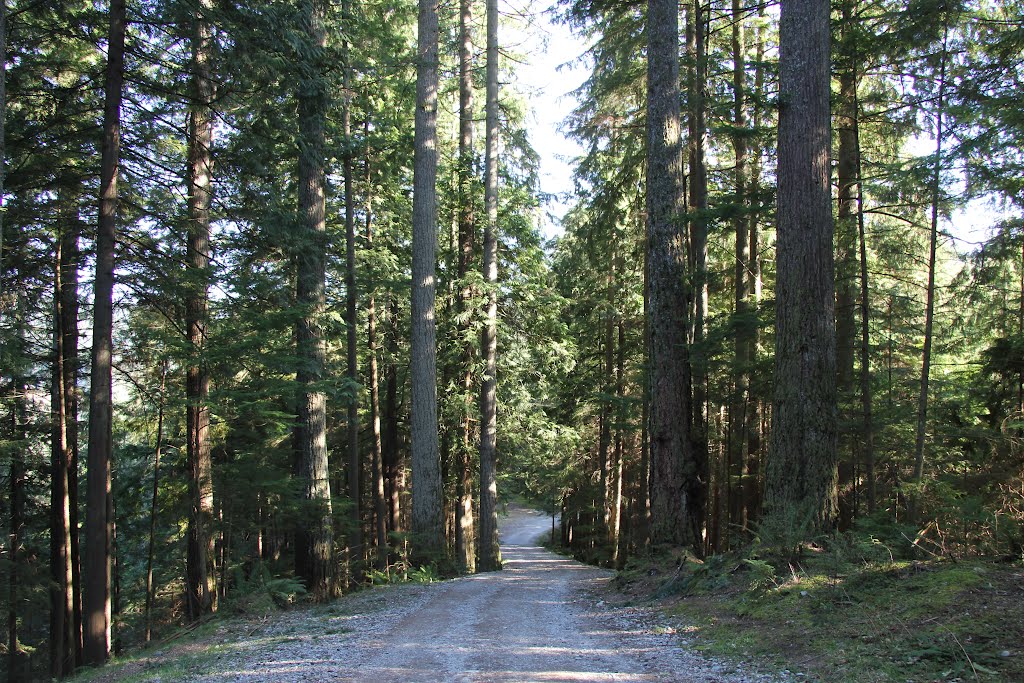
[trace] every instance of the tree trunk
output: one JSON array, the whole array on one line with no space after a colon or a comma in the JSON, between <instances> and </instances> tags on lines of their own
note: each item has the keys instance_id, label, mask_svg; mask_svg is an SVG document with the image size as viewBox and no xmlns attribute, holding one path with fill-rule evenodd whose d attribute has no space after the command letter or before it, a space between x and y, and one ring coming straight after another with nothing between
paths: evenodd
<instances>
[{"instance_id":1,"label":"tree trunk","mask_svg":"<svg viewBox=\"0 0 1024 683\"><path fill-rule=\"evenodd\" d=\"M691 381L687 340L689 332L688 298L685 284L687 253L681 225L684 192L680 124L677 2L668 0L648 0L648 133L647 213L650 355L649 363L650 401L651 517L650 540L653 545L686 545L701 553L707 467L692 443Z\"/></svg>"},{"instance_id":2,"label":"tree trunk","mask_svg":"<svg viewBox=\"0 0 1024 683\"><path fill-rule=\"evenodd\" d=\"M301 547L305 556L295 563L315 600L329 599L337 595L337 579L333 561L333 523L326 434L326 396L320 385L324 379L326 346L322 326L325 309L326 226L325 219L325 135L327 100L326 83L322 75L323 50L326 44L323 6L319 0L307 0L303 7L303 28L308 41L309 55L300 67L301 78L298 90L300 148L298 169L300 210L303 234L296 252L297 282L297 302L303 312L297 330L299 403L298 422L300 469L308 517L300 523Z\"/></svg>"},{"instance_id":3,"label":"tree trunk","mask_svg":"<svg viewBox=\"0 0 1024 683\"><path fill-rule=\"evenodd\" d=\"M780 29L780 113L779 124L775 390L766 478L766 511L785 538L802 538L832 527L837 513L835 304L830 177L830 64L829 3L825 0L783 0Z\"/></svg>"},{"instance_id":4,"label":"tree trunk","mask_svg":"<svg viewBox=\"0 0 1024 683\"><path fill-rule=\"evenodd\" d=\"M693 290L692 349L691 353L693 410L692 438L697 458L706 461L708 457L707 372L707 356L705 346L705 322L708 312L707 262L708 254L708 234L707 219L708 183L705 159L706 137L706 115L705 92L707 87L706 24L707 18L700 0L693 0L688 15L690 26L687 31L688 50L693 61L693 66L688 79L688 104L690 189L689 220Z\"/></svg>"},{"instance_id":5,"label":"tree trunk","mask_svg":"<svg viewBox=\"0 0 1024 683\"><path fill-rule=\"evenodd\" d=\"M609 538L612 549L612 568L620 568L625 560L621 545L624 460L624 443L622 407L625 393L625 331L623 322L620 318L617 322L617 348L615 394L617 400L615 441L613 454L611 504L609 527Z\"/></svg>"},{"instance_id":6,"label":"tree trunk","mask_svg":"<svg viewBox=\"0 0 1024 683\"><path fill-rule=\"evenodd\" d=\"M9 683L18 683L29 678L19 639L19 608L22 602L21 569L27 496L26 491L27 481L25 459L25 454L28 450L26 427L27 408L26 403L26 387L24 379L16 376L11 383L12 400L11 409L11 439L9 480L10 484L10 526L8 560L8 639L7 650L8 658L7 673ZM23 295L18 295L17 327L21 328L24 324L24 310ZM25 358L24 330L18 329L19 358Z\"/></svg>"},{"instance_id":7,"label":"tree trunk","mask_svg":"<svg viewBox=\"0 0 1024 683\"><path fill-rule=\"evenodd\" d=\"M650 258L649 237L645 232L643 248L643 316L644 372L642 389L641 424L641 456L639 472L639 489L637 507L637 528L635 544L637 548L646 551L650 540L650 443L649 439L650 427L650 398L652 383L650 379L651 340L650 329L650 286L649 282L650 270L649 264Z\"/></svg>"},{"instance_id":8,"label":"tree trunk","mask_svg":"<svg viewBox=\"0 0 1024 683\"><path fill-rule=\"evenodd\" d=\"M392 296L390 304L389 321L390 333L387 338L387 355L388 361L385 371L385 380L384 423L382 435L382 459L386 472L389 518L388 529L395 533L402 531L401 506L401 495L404 483L402 468L402 458L399 448L398 405L398 387L397 368L394 360L397 356L398 310L397 299Z\"/></svg>"},{"instance_id":9,"label":"tree trunk","mask_svg":"<svg viewBox=\"0 0 1024 683\"><path fill-rule=\"evenodd\" d=\"M347 375L353 389L359 386L357 343L357 301L355 251L355 202L353 188L353 151L351 125L350 89L351 71L348 40L343 42L344 62L343 88L345 92L343 111L343 132L346 143L343 165L345 201L346 251L346 321L347 325L346 348ZM357 394L353 394L347 409L348 490L351 507L351 527L349 545L352 555L359 563L365 556L362 535L360 481L361 471L358 442L359 427ZM342 5L344 30L351 30L350 2L346 0Z\"/></svg>"},{"instance_id":10,"label":"tree trunk","mask_svg":"<svg viewBox=\"0 0 1024 683\"><path fill-rule=\"evenodd\" d=\"M76 207L68 216L68 228L62 235L60 256L63 261L61 281L61 321L63 369L64 428L66 435L66 475L69 515L69 561L71 576L70 588L71 616L72 621L69 628L70 641L67 645L71 658L71 666L64 671L69 672L83 663L82 626L82 593L79 533L78 482L79 422L78 418L79 338L79 266L81 258L79 240L83 227Z\"/></svg>"},{"instance_id":11,"label":"tree trunk","mask_svg":"<svg viewBox=\"0 0 1024 683\"><path fill-rule=\"evenodd\" d=\"M208 291L210 279L210 209L212 197L212 159L214 82L212 78L214 43L211 24L206 14L212 11L212 0L203 0L193 21L192 50L192 85L193 95L189 124L188 155L189 183L188 206L189 215L186 251L187 291L185 303L187 333L191 356L186 372L186 409L187 449L191 506L188 530L186 572L187 613L191 622L217 610L216 572L214 565L213 524L214 498L210 439L209 372L204 359L208 324Z\"/></svg>"},{"instance_id":12,"label":"tree trunk","mask_svg":"<svg viewBox=\"0 0 1024 683\"><path fill-rule=\"evenodd\" d=\"M155 449L154 447L153 483L151 497L150 522L147 556L146 586L144 611L145 631L144 639L147 644L151 641L152 633L152 621L151 617L152 607L155 597L154 591L153 570L158 502L160 465L163 440L163 432L166 379L169 365L165 359L162 367Z\"/></svg>"},{"instance_id":13,"label":"tree trunk","mask_svg":"<svg viewBox=\"0 0 1024 683\"><path fill-rule=\"evenodd\" d=\"M71 217L78 207L68 203L66 197L59 195L60 207L55 272L53 334L54 352L51 383L52 436L51 445L51 546L50 563L51 573L50 596L50 673L53 678L62 678L73 673L75 667L76 641L74 634L74 594L71 545L71 510L69 474L74 452L72 444L78 436L70 429L68 392L75 392L75 385L67 381L70 376L68 369L69 361L65 347L70 321L65 306L73 307L77 316L77 294L69 292L69 286L65 279L70 277L77 287L77 227ZM77 334L77 317L73 324Z\"/></svg>"},{"instance_id":14,"label":"tree trunk","mask_svg":"<svg viewBox=\"0 0 1024 683\"><path fill-rule=\"evenodd\" d=\"M926 435L928 400L934 316L936 261L938 230L938 216L941 191L941 174L943 146L948 24L944 29L938 88L938 96L936 112L936 147L931 190L931 214L928 267L928 279L926 291L926 312L920 386L918 402L913 480L915 484L922 485L924 476L924 450ZM913 522L920 512L917 495L911 495L910 500L910 517Z\"/></svg>"},{"instance_id":15,"label":"tree trunk","mask_svg":"<svg viewBox=\"0 0 1024 683\"><path fill-rule=\"evenodd\" d=\"M612 432L611 427L614 403L611 399L615 392L615 292L616 288L615 267L616 256L612 252L610 259L606 290L606 310L604 316L604 329L603 340L604 362L602 370L603 384L600 389L603 395L600 399L600 409L598 453L601 493L601 512L600 523L607 541L611 542L611 482L614 475L614 468L611 460ZM617 237L613 231L610 247L614 253Z\"/></svg>"},{"instance_id":16,"label":"tree trunk","mask_svg":"<svg viewBox=\"0 0 1024 683\"><path fill-rule=\"evenodd\" d=\"M472 368L474 355L473 346L469 341L471 325L468 314L472 304L473 289L467 280L474 252L475 224L474 199L472 188L474 152L474 141L472 1L460 0L460 40L459 61L460 83L460 120L458 189L459 193L458 278L460 289L458 304L459 326L459 337L463 344L462 359L464 367L462 387L463 393L460 403L461 437L458 449L458 504L456 510L456 558L459 569L465 573L473 573L476 567L475 527L473 506L474 484L472 453L473 436L471 396L474 384Z\"/></svg>"},{"instance_id":17,"label":"tree trunk","mask_svg":"<svg viewBox=\"0 0 1024 683\"><path fill-rule=\"evenodd\" d=\"M6 147L5 126L7 109L6 86L7 42L7 0L0 0L0 272L3 272L4 242L4 221L6 205L4 199L5 195L6 165ZM0 297L4 296L3 285L0 282Z\"/></svg>"},{"instance_id":18,"label":"tree trunk","mask_svg":"<svg viewBox=\"0 0 1024 683\"><path fill-rule=\"evenodd\" d=\"M498 17L497 0L487 0L486 5L486 123L485 190L486 222L484 232L483 257L483 272L486 294L485 326L482 337L482 352L485 364L480 397L481 420L480 453L480 569L484 571L498 570L502 567L497 526L497 488L496 465L497 422L496 369L497 341L497 264L499 125L498 119L499 75Z\"/></svg>"},{"instance_id":19,"label":"tree trunk","mask_svg":"<svg viewBox=\"0 0 1024 683\"><path fill-rule=\"evenodd\" d=\"M437 149L438 42L439 36L437 0L419 0L414 165L411 360L411 449L413 484L412 519L413 551L416 562L425 564L439 560L445 555L446 545L444 533L438 435L436 379L435 277L437 238L437 207L436 203Z\"/></svg>"},{"instance_id":20,"label":"tree trunk","mask_svg":"<svg viewBox=\"0 0 1024 683\"><path fill-rule=\"evenodd\" d=\"M872 413L871 375L870 360L870 334L868 268L866 248L866 234L864 216L862 173L859 134L859 123L855 117L855 132L857 152L858 204L858 225L860 256L860 267L861 347L861 364L860 383L863 425L863 448L862 459L866 466L867 510L869 514L876 511L876 485L873 418ZM855 105L855 115L860 108Z\"/></svg>"},{"instance_id":21,"label":"tree trunk","mask_svg":"<svg viewBox=\"0 0 1024 683\"><path fill-rule=\"evenodd\" d=\"M755 144L750 161L750 171L747 184L750 199L749 216L749 245L750 259L747 271L747 289L751 298L751 322L749 343L751 368L747 375L753 380L753 366L757 363L759 348L760 329L759 310L762 290L759 217L761 213L761 153L759 145ZM747 528L760 517L761 505L762 418L762 399L755 383L751 381L749 385L749 397L745 429L747 436L746 476L743 488L744 517ZM764 93L764 73L765 29L760 21L756 29L754 92ZM761 129L761 108L755 104L752 109L752 131L756 134ZM758 11L759 19L763 19L766 13L763 4Z\"/></svg>"},{"instance_id":22,"label":"tree trunk","mask_svg":"<svg viewBox=\"0 0 1024 683\"><path fill-rule=\"evenodd\" d=\"M858 184L857 174L857 153L855 132L856 120L855 104L857 83L853 56L838 50L837 68L839 72L838 125L838 212L836 224L836 289L837 391L844 406L851 402L854 382L854 350L857 333L855 316L857 288L856 277L858 263L857 244L857 225L855 213L855 188ZM856 448L850 430L844 429L840 440L839 469L839 530L851 528L855 514L856 483L854 477ZM850 40L847 36L852 27L852 0L842 2L842 29L844 42Z\"/></svg>"},{"instance_id":23,"label":"tree trunk","mask_svg":"<svg viewBox=\"0 0 1024 683\"><path fill-rule=\"evenodd\" d=\"M125 0L110 0L107 53L98 225L95 253L96 267L94 285L93 330L89 422L85 572L83 623L84 662L93 665L103 664L109 659L111 644L111 567L112 519L107 518L108 500L111 493L112 423L112 378L113 296L116 234L117 188L120 145L120 110L122 95L125 34Z\"/></svg>"},{"instance_id":24,"label":"tree trunk","mask_svg":"<svg viewBox=\"0 0 1024 683\"><path fill-rule=\"evenodd\" d=\"M729 523L726 533L727 544L734 531L746 530L745 479L747 472L748 420L747 413L750 408L750 375L754 352L752 341L752 333L756 323L751 320L749 274L751 259L748 222L750 218L747 202L747 167L748 147L747 140L745 35L743 10L740 0L732 0L732 26L734 127L733 140L735 164L734 174L733 225L735 235L734 264L734 312L735 328L733 372L735 387L729 413L728 462L728 479Z\"/></svg>"},{"instance_id":25,"label":"tree trunk","mask_svg":"<svg viewBox=\"0 0 1024 683\"><path fill-rule=\"evenodd\" d=\"M370 391L372 460L375 521L375 532L377 551L376 563L378 569L383 570L388 565L387 507L381 425L380 406L376 309L374 291L374 283L367 277L366 290L368 295L367 308L367 340L369 355L368 379ZM373 237L372 174L368 153L366 163L366 180L367 194L366 201L365 234L368 251L373 249ZM369 137L369 120L364 124L364 133Z\"/></svg>"}]
</instances>

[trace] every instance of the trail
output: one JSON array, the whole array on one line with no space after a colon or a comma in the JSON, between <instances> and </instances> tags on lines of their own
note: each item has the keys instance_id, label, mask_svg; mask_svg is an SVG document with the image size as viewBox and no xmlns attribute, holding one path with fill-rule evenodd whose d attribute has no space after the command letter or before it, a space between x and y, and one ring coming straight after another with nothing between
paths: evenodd
<instances>
[{"instance_id":1,"label":"trail","mask_svg":"<svg viewBox=\"0 0 1024 683\"><path fill-rule=\"evenodd\" d=\"M602 599L611 572L581 564L538 547L535 540L550 529L550 519L535 511L513 508L501 522L504 570L427 585L392 587L365 592L318 610L294 610L248 639L225 646L223 654L192 673L188 680L205 683L228 681L284 681L449 682L466 683L592 681L739 682L777 680L745 671L732 670L693 653L650 612L607 605Z\"/></svg>"}]
</instances>

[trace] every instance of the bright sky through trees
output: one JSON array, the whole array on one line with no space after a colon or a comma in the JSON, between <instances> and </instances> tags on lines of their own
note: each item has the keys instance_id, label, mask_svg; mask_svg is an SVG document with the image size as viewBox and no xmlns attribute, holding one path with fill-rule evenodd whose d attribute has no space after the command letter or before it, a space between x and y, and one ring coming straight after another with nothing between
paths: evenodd
<instances>
[{"instance_id":1,"label":"bright sky through trees","mask_svg":"<svg viewBox=\"0 0 1024 683\"><path fill-rule=\"evenodd\" d=\"M517 67L516 86L528 95L532 111L532 118L528 127L531 142L540 157L541 192L554 196L544 208L542 226L544 237L550 238L561 234L560 219L570 206L570 195L573 189L571 162L583 149L562 131L563 123L577 104L573 93L587 77L589 67L585 59L581 64L579 58L586 50L587 45L564 24L556 22L546 0L527 0L526 4L516 0L502 6L502 11L523 19L510 30L508 49L523 56L525 62Z\"/></svg>"}]
</instances>

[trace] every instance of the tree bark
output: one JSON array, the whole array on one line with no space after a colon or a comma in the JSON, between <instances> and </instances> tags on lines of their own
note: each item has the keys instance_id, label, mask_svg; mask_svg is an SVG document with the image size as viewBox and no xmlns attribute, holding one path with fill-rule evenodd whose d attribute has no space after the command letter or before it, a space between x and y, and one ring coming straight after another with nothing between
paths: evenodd
<instances>
[{"instance_id":1,"label":"tree bark","mask_svg":"<svg viewBox=\"0 0 1024 683\"><path fill-rule=\"evenodd\" d=\"M149 537L147 553L146 587L144 613L145 629L144 639L147 644L151 641L152 633L152 624L151 615L153 603L155 599L154 591L153 568L155 549L156 523L158 508L159 478L163 440L163 432L166 379L169 365L165 359L162 368L160 392L158 406L158 414L155 446L154 451L153 480L151 499Z\"/></svg>"},{"instance_id":2,"label":"tree bark","mask_svg":"<svg viewBox=\"0 0 1024 683\"><path fill-rule=\"evenodd\" d=\"M679 100L678 9L675 0L648 0L648 85L647 256L649 287L650 376L651 543L691 546L699 555L702 551L702 530L707 478L707 460L701 460L692 440L691 380L687 339L689 335L688 297L686 289L687 251L681 224L684 192Z\"/></svg>"},{"instance_id":3,"label":"tree bark","mask_svg":"<svg viewBox=\"0 0 1024 683\"><path fill-rule=\"evenodd\" d=\"M733 353L735 387L729 414L728 463L728 479L729 523L726 533L726 543L730 541L733 532L746 529L745 480L747 473L748 420L747 413L750 408L750 375L754 352L752 334L755 323L751 320L750 291L748 276L751 260L748 223L750 216L747 201L748 128L746 109L746 74L744 10L739 0L732 0L732 27L734 126L733 141L735 164L734 174L733 227L735 234L734 263L734 305L735 335Z\"/></svg>"},{"instance_id":4,"label":"tree bark","mask_svg":"<svg viewBox=\"0 0 1024 683\"><path fill-rule=\"evenodd\" d=\"M367 276L366 290L368 295L367 308L367 342L369 354L368 380L370 391L371 425L371 436L375 524L375 534L377 550L376 564L378 569L382 570L386 568L388 563L388 552L387 523L388 519L382 439L379 382L377 328L374 282ZM365 233L367 249L372 251L374 236L373 231L372 176L369 154L367 154L365 179L367 190L365 224ZM369 120L364 125L364 133L369 137Z\"/></svg>"},{"instance_id":5,"label":"tree bark","mask_svg":"<svg viewBox=\"0 0 1024 683\"><path fill-rule=\"evenodd\" d=\"M77 438L69 412L71 401L69 394L75 392L74 375L69 372L69 367L74 361L68 358L67 345L71 331L77 336L77 292L70 291L71 282L77 289L77 225L73 216L77 209L61 192L59 196L59 213L57 250L55 266L53 336L54 352L51 383L52 436L51 440L52 466L51 471L50 642L50 673L53 678L62 678L75 670L77 640L74 633L74 579L71 548L72 522L69 476L74 457L73 443ZM68 308L74 312L75 320L71 320Z\"/></svg>"},{"instance_id":6,"label":"tree bark","mask_svg":"<svg viewBox=\"0 0 1024 683\"><path fill-rule=\"evenodd\" d=\"M483 273L486 290L485 326L482 337L482 353L484 360L484 375L482 379L480 402L481 415L480 454L480 569L484 571L498 570L502 567L497 526L497 487L496 464L497 426L497 379L496 375L497 341L497 289L498 269L497 264L499 125L498 114L499 74L498 15L497 0L486 0L486 114L485 193L486 221L484 232L483 257Z\"/></svg>"},{"instance_id":7,"label":"tree bark","mask_svg":"<svg viewBox=\"0 0 1024 683\"><path fill-rule=\"evenodd\" d=\"M938 216L941 191L941 175L943 147L947 49L948 41L948 23L944 31L938 78L938 98L936 108L936 147L931 190L931 215L929 245L928 274L926 293L925 327L922 354L922 366L918 401L915 446L915 462L913 474L913 482L918 485L923 484L928 401L934 316L936 261L938 234ZM915 521L919 512L919 494L910 496L910 518Z\"/></svg>"},{"instance_id":8,"label":"tree bark","mask_svg":"<svg viewBox=\"0 0 1024 683\"><path fill-rule=\"evenodd\" d=\"M439 36L437 0L419 0L414 163L411 362L411 403L412 513L413 554L416 562L426 564L443 558L446 551L442 506L442 487L438 441L435 300L436 292L437 207L436 203L437 149L438 44Z\"/></svg>"},{"instance_id":9,"label":"tree bark","mask_svg":"<svg viewBox=\"0 0 1024 683\"><path fill-rule=\"evenodd\" d=\"M747 274L748 281L747 288L751 296L750 363L756 364L759 351L760 328L759 309L762 291L759 217L761 213L761 177L762 155L759 145L754 144L750 161L750 171L747 182L750 200L749 223L749 245L750 259ZM761 508L762 418L762 398L755 383L751 382L749 386L749 407L746 412L747 455L746 476L743 488L744 517L748 526L759 519ZM756 29L754 85L754 93L764 93L764 73L765 29L760 21ZM752 108L752 132L756 134L760 131L762 111L756 104ZM765 17L765 8L762 4L758 12L759 20ZM753 370L748 374L753 380Z\"/></svg>"},{"instance_id":10,"label":"tree bark","mask_svg":"<svg viewBox=\"0 0 1024 683\"><path fill-rule=\"evenodd\" d=\"M708 183L705 158L706 140L706 114L705 91L707 87L706 24L707 18L700 0L692 0L688 14L689 22L687 33L688 50L693 61L693 67L688 78L690 199L688 208L693 286L692 348L691 352L693 411L692 438L698 459L708 460L707 369L707 355L705 347L705 323L708 313L707 261L708 255L708 227L707 223Z\"/></svg>"},{"instance_id":11,"label":"tree bark","mask_svg":"<svg viewBox=\"0 0 1024 683\"><path fill-rule=\"evenodd\" d=\"M855 210L855 189L858 185L857 173L856 114L854 110L857 83L853 56L841 52L836 61L839 73L838 124L838 212L836 224L836 261L837 265L836 286L837 390L844 404L852 399L854 380L854 351L857 334L855 316L857 288L856 278L858 261L857 246L858 237ZM839 475L839 530L851 528L855 514L856 484L854 476L857 449L851 434L845 432L840 440ZM842 27L844 43L848 41L847 35L853 22L851 0L842 2Z\"/></svg>"},{"instance_id":12,"label":"tree bark","mask_svg":"<svg viewBox=\"0 0 1024 683\"><path fill-rule=\"evenodd\" d=\"M296 334L299 363L297 374L299 389L298 430L301 474L309 517L298 525L305 557L297 558L296 566L315 600L334 598L338 589L333 557L333 523L326 434L326 396L320 385L324 379L326 346L322 326L325 309L326 226L325 218L325 134L327 100L326 83L322 75L323 51L325 47L324 8L319 0L307 0L303 6L303 28L308 41L309 55L301 66L301 76L298 93L299 131L299 205L303 233L296 254L297 280L297 304L303 310Z\"/></svg>"},{"instance_id":13,"label":"tree bark","mask_svg":"<svg viewBox=\"0 0 1024 683\"><path fill-rule=\"evenodd\" d=\"M22 651L19 636L21 623L19 611L22 601L21 575L27 499L27 478L25 454L28 449L26 429L27 408L26 403L26 382L18 370L11 384L12 399L11 410L11 438L13 442L10 452L9 484L10 490L8 597L8 639L7 648L8 660L7 671L9 683L18 683L29 678L24 655ZM23 295L18 294L17 343L20 347L18 357L25 358L24 327L24 310Z\"/></svg>"},{"instance_id":14,"label":"tree bark","mask_svg":"<svg viewBox=\"0 0 1024 683\"><path fill-rule=\"evenodd\" d=\"M343 88L345 92L342 117L346 149L343 161L343 179L345 199L346 255L346 349L347 375L353 389L359 386L357 342L357 293L355 251L355 202L353 186L353 154L350 97L351 66L349 58L349 46L347 39L343 42L344 60ZM358 443L359 426L357 393L348 401L347 416L348 489L351 507L351 527L349 545L352 556L359 562L365 557L362 534L360 482L361 476L361 466ZM342 3L343 19L346 31L351 27L350 4L347 0Z\"/></svg>"},{"instance_id":15,"label":"tree bark","mask_svg":"<svg viewBox=\"0 0 1024 683\"><path fill-rule=\"evenodd\" d=\"M105 83L103 134L101 158L98 226L95 253L96 266L94 286L93 328L89 422L84 609L83 614L84 662L95 666L108 661L111 645L111 573L112 519L108 518L108 499L111 494L112 423L112 378L113 296L118 195L117 186L120 145L120 109L122 97L124 52L126 23L124 0L110 0L109 26Z\"/></svg>"},{"instance_id":16,"label":"tree bark","mask_svg":"<svg viewBox=\"0 0 1024 683\"><path fill-rule=\"evenodd\" d=\"M617 399L615 437L612 467L612 483L609 528L609 539L612 549L612 566L619 569L626 559L622 546L622 511L623 501L624 455L625 451L622 407L625 394L625 328L621 318L616 322L617 334L615 385L615 395Z\"/></svg>"},{"instance_id":17,"label":"tree bark","mask_svg":"<svg viewBox=\"0 0 1024 683\"><path fill-rule=\"evenodd\" d=\"M186 410L187 450L191 507L188 525L186 568L187 613L191 622L217 610L216 572L214 565L213 524L214 500L210 438L209 373L204 359L208 324L208 291L210 279L210 209L212 198L212 178L213 104L215 88L212 76L214 42L210 20L206 15L212 11L212 0L202 0L192 23L192 102L189 114L188 161L188 229L186 251L187 290L185 303L187 336L191 354L186 373Z\"/></svg>"},{"instance_id":18,"label":"tree bark","mask_svg":"<svg viewBox=\"0 0 1024 683\"><path fill-rule=\"evenodd\" d=\"M606 310L604 314L604 329L602 342L604 361L600 403L598 453L601 493L601 513L600 524L606 535L606 540L611 542L611 482L614 472L611 453L612 441L612 431L611 427L614 403L611 399L615 392L615 298L616 283L615 272L616 258L614 253L617 238L613 229L609 247L614 251L610 256L606 287Z\"/></svg>"},{"instance_id":19,"label":"tree bark","mask_svg":"<svg viewBox=\"0 0 1024 683\"><path fill-rule=\"evenodd\" d=\"M386 470L387 492L389 515L388 529L394 533L403 531L401 509L401 496L404 486L404 477L401 454L399 450L398 401L398 383L397 368L394 360L397 356L398 306L397 299L392 296L388 315L390 329L387 338L387 362L385 370L385 398L383 411L384 421L382 436L382 460Z\"/></svg>"},{"instance_id":20,"label":"tree bark","mask_svg":"<svg viewBox=\"0 0 1024 683\"><path fill-rule=\"evenodd\" d=\"M860 383L863 427L863 448L862 459L866 466L867 508L868 513L874 513L876 508L876 485L874 439L874 431L872 413L871 375L870 358L870 332L868 270L866 243L862 174L859 133L859 122L855 117L855 135L857 151L858 203L858 225L860 261L861 355ZM855 115L859 116L859 106L855 105Z\"/></svg>"},{"instance_id":21,"label":"tree bark","mask_svg":"<svg viewBox=\"0 0 1024 683\"><path fill-rule=\"evenodd\" d=\"M7 46L7 0L0 0L0 272L3 272L4 246L4 223L6 202L4 202L6 173L6 119L7 107L6 84ZM4 296L3 285L0 282L0 297Z\"/></svg>"},{"instance_id":22,"label":"tree bark","mask_svg":"<svg viewBox=\"0 0 1024 683\"><path fill-rule=\"evenodd\" d=\"M472 0L460 0L460 38L459 61L460 83L459 161L458 184L459 197L458 278L460 289L457 312L462 321L459 325L459 337L463 344L462 359L464 367L462 387L463 395L460 402L461 436L458 452L458 504L456 510L456 560L460 571L471 574L476 568L475 526L473 505L474 493L474 469L471 455L473 449L472 402L469 398L473 390L473 346L469 341L471 324L468 316L472 303L473 289L467 280L473 256L475 236L474 192L472 188L474 152L474 141Z\"/></svg>"},{"instance_id":23,"label":"tree bark","mask_svg":"<svg viewBox=\"0 0 1024 683\"><path fill-rule=\"evenodd\" d=\"M837 418L834 298L833 227L830 184L830 62L829 3L825 0L783 0L780 29L780 115L779 120L775 391L766 478L766 511L784 538L803 538L833 527L837 511L836 422Z\"/></svg>"}]
</instances>

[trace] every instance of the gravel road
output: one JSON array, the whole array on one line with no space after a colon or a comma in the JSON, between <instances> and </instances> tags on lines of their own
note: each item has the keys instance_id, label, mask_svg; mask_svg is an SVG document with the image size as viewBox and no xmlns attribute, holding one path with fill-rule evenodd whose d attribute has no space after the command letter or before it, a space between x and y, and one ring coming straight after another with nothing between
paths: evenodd
<instances>
[{"instance_id":1,"label":"gravel road","mask_svg":"<svg viewBox=\"0 0 1024 683\"><path fill-rule=\"evenodd\" d=\"M459 683L588 681L743 682L781 680L712 661L692 652L674 628L665 625L655 613L635 608L613 607L602 601L611 572L584 565L539 548L535 542L550 526L550 519L535 511L513 507L501 523L504 570L434 584L396 586L362 592L325 608L288 611L245 639L222 646L222 653L188 678L198 683L273 681L455 682Z\"/></svg>"}]
</instances>

